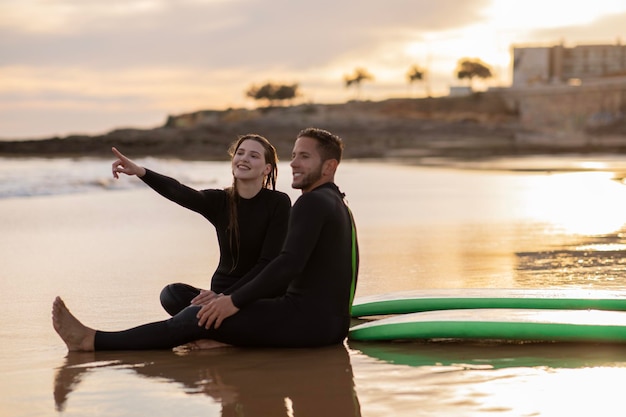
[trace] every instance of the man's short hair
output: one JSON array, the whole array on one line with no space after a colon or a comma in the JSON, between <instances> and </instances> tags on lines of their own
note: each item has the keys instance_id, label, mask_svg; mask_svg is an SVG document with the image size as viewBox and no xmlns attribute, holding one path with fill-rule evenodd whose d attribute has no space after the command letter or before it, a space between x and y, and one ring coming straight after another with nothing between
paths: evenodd
<instances>
[{"instance_id":1,"label":"man's short hair","mask_svg":"<svg viewBox=\"0 0 626 417\"><path fill-rule=\"evenodd\" d=\"M331 159L335 159L339 162L341 161L344 144L340 137L325 130L311 127L301 130L296 138L305 137L309 137L315 139L318 143L318 147L322 161L325 161Z\"/></svg>"}]
</instances>

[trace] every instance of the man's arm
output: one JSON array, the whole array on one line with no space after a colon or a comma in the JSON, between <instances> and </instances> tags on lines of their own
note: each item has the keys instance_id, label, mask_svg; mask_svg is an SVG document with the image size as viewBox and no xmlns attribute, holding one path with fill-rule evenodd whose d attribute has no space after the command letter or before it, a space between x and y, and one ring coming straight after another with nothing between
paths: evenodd
<instances>
[{"instance_id":1,"label":"man's arm","mask_svg":"<svg viewBox=\"0 0 626 417\"><path fill-rule=\"evenodd\" d=\"M219 297L201 308L197 314L199 325L209 329L214 323L216 328L228 317L237 313L240 309L256 300L269 297L276 292L278 288L286 288L291 280L303 272L310 256L316 245L326 217L324 201L312 192L301 196L292 209L287 237L281 254L273 261L255 278L230 295Z\"/></svg>"},{"instance_id":2,"label":"man's arm","mask_svg":"<svg viewBox=\"0 0 626 417\"><path fill-rule=\"evenodd\" d=\"M252 280L231 294L234 305L240 308L258 299L270 297L282 288L287 288L290 282L302 273L318 241L319 236L326 219L326 205L324 199L316 192L312 192L303 195L298 199L291 210L288 231L282 251L264 270Z\"/></svg>"}]
</instances>

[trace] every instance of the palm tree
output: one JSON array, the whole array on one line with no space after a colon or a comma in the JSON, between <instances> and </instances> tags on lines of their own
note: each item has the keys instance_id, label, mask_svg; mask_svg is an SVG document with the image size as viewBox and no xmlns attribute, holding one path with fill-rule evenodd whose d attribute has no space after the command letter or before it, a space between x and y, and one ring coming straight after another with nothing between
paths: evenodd
<instances>
[{"instance_id":1,"label":"palm tree","mask_svg":"<svg viewBox=\"0 0 626 417\"><path fill-rule=\"evenodd\" d=\"M425 74L425 70L420 67L416 65L412 65L406 75L409 83L412 86L414 82L419 81L423 81L424 79Z\"/></svg>"},{"instance_id":2,"label":"palm tree","mask_svg":"<svg viewBox=\"0 0 626 417\"><path fill-rule=\"evenodd\" d=\"M365 80L371 81L375 77L366 70L367 69L361 68L356 68L353 75L345 75L344 80L346 88L348 88L352 85L356 85L357 95L357 99L361 98L360 97L360 92L361 82Z\"/></svg>"}]
</instances>

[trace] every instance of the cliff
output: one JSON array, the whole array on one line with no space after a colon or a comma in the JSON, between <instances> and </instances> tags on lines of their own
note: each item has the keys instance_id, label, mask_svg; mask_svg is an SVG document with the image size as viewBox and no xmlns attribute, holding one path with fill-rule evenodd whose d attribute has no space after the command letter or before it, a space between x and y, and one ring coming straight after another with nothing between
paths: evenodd
<instances>
[{"instance_id":1,"label":"cliff","mask_svg":"<svg viewBox=\"0 0 626 417\"><path fill-rule=\"evenodd\" d=\"M207 110L169 117L164 125L153 129L118 129L102 135L57 137L48 139L23 141L0 141L0 156L81 156L110 157L110 146L116 146L132 157L149 156L163 156L202 160L227 160L226 148L239 134L258 133L270 139L278 149L281 159L288 159L297 133L303 128L313 126L330 130L343 138L346 145L345 158L378 158L400 156L423 157L478 158L502 155L514 155L567 152L626 152L626 125L622 119L614 119L598 126L581 126L576 130L536 125L521 113L525 98L498 91L467 96L417 99L393 99L377 102L350 102L343 104L307 104L285 107L260 108L255 110L235 109L220 111Z\"/></svg>"}]
</instances>

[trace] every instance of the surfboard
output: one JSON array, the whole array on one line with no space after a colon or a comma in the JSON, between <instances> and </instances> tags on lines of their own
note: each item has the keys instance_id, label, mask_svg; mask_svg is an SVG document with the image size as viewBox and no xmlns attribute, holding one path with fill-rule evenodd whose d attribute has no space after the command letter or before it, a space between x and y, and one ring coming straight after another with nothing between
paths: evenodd
<instances>
[{"instance_id":1,"label":"surfboard","mask_svg":"<svg viewBox=\"0 0 626 417\"><path fill-rule=\"evenodd\" d=\"M349 330L349 339L362 341L375 340L400 340L405 339L445 340L447 339L505 341L550 341L573 342L613 342L626 343L626 311L515 309L465 309L421 312L401 315L356 325Z\"/></svg>"},{"instance_id":2,"label":"surfboard","mask_svg":"<svg viewBox=\"0 0 626 417\"><path fill-rule=\"evenodd\" d=\"M592 290L562 289L513 289L473 288L471 289L452 289L422 290L390 293L356 298L352 306L352 317L359 317L381 315L400 314L438 310L489 308L544 309L589 309L626 311L626 291Z\"/></svg>"}]
</instances>

